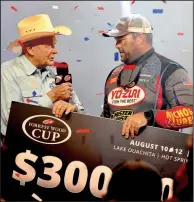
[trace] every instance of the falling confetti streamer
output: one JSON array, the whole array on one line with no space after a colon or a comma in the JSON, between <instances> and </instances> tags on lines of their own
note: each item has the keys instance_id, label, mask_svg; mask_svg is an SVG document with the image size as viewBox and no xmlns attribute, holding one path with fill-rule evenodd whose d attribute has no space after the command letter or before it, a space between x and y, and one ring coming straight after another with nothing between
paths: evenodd
<instances>
[{"instance_id":1,"label":"falling confetti streamer","mask_svg":"<svg viewBox=\"0 0 194 202\"><path fill-rule=\"evenodd\" d=\"M99 30L98 33L102 34L103 32L104 34L104 30Z\"/></svg>"},{"instance_id":2,"label":"falling confetti streamer","mask_svg":"<svg viewBox=\"0 0 194 202\"><path fill-rule=\"evenodd\" d=\"M104 10L104 8L102 7L98 7L98 10Z\"/></svg>"},{"instance_id":3,"label":"falling confetti streamer","mask_svg":"<svg viewBox=\"0 0 194 202\"><path fill-rule=\"evenodd\" d=\"M185 34L182 32L178 32L177 35L179 36L183 36Z\"/></svg>"},{"instance_id":4,"label":"falling confetti streamer","mask_svg":"<svg viewBox=\"0 0 194 202\"><path fill-rule=\"evenodd\" d=\"M162 14L163 13L163 9L153 9L153 13L156 14Z\"/></svg>"},{"instance_id":5,"label":"falling confetti streamer","mask_svg":"<svg viewBox=\"0 0 194 202\"><path fill-rule=\"evenodd\" d=\"M10 7L10 8L15 11L18 11L17 8L16 8L13 6Z\"/></svg>"},{"instance_id":6,"label":"falling confetti streamer","mask_svg":"<svg viewBox=\"0 0 194 202\"><path fill-rule=\"evenodd\" d=\"M32 193L34 194L30 195L38 201L42 201L42 200L39 196L34 193Z\"/></svg>"},{"instance_id":7,"label":"falling confetti streamer","mask_svg":"<svg viewBox=\"0 0 194 202\"><path fill-rule=\"evenodd\" d=\"M119 61L119 53L117 52L115 53L114 54L114 61Z\"/></svg>"},{"instance_id":8,"label":"falling confetti streamer","mask_svg":"<svg viewBox=\"0 0 194 202\"><path fill-rule=\"evenodd\" d=\"M135 3L135 0L131 2L131 5Z\"/></svg>"},{"instance_id":9,"label":"falling confetti streamer","mask_svg":"<svg viewBox=\"0 0 194 202\"><path fill-rule=\"evenodd\" d=\"M78 7L78 5L74 7L74 9L75 11Z\"/></svg>"},{"instance_id":10,"label":"falling confetti streamer","mask_svg":"<svg viewBox=\"0 0 194 202\"><path fill-rule=\"evenodd\" d=\"M58 6L57 5L53 5L52 8L54 9L58 9Z\"/></svg>"},{"instance_id":11,"label":"falling confetti streamer","mask_svg":"<svg viewBox=\"0 0 194 202\"><path fill-rule=\"evenodd\" d=\"M108 22L107 25L108 23L109 29L110 31L114 26L114 25Z\"/></svg>"},{"instance_id":12,"label":"falling confetti streamer","mask_svg":"<svg viewBox=\"0 0 194 202\"><path fill-rule=\"evenodd\" d=\"M103 95L105 93L99 93L95 95L99 96L97 95Z\"/></svg>"},{"instance_id":13,"label":"falling confetti streamer","mask_svg":"<svg viewBox=\"0 0 194 202\"><path fill-rule=\"evenodd\" d=\"M85 37L84 40L87 41L90 39L87 37Z\"/></svg>"}]
</instances>

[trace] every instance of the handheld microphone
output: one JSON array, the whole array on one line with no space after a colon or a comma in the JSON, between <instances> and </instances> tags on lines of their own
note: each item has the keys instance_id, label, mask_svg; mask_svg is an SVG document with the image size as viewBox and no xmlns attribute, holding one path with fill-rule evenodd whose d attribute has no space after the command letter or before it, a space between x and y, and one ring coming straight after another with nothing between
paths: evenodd
<instances>
[{"instance_id":1,"label":"handheld microphone","mask_svg":"<svg viewBox=\"0 0 194 202\"><path fill-rule=\"evenodd\" d=\"M55 83L56 85L60 85L60 84L68 82L72 84L72 76L73 75L69 74L68 64L64 62L59 63L55 62L56 72L57 70L57 75L55 79Z\"/></svg>"}]
</instances>

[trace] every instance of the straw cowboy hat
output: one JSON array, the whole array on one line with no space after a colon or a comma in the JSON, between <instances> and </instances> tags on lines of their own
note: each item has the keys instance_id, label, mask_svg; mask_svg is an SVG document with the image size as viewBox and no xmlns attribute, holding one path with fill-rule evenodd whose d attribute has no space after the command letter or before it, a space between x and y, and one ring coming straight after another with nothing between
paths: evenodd
<instances>
[{"instance_id":1,"label":"straw cowboy hat","mask_svg":"<svg viewBox=\"0 0 194 202\"><path fill-rule=\"evenodd\" d=\"M72 33L70 28L63 26L61 26L53 27L50 19L48 15L44 14L38 14L40 15L36 15L28 17L20 21L17 25L20 37L15 40L8 45L7 50L10 50L14 48L15 47L21 46L22 43L39 38L48 36L61 35L71 35L71 33Z\"/></svg>"}]
</instances>

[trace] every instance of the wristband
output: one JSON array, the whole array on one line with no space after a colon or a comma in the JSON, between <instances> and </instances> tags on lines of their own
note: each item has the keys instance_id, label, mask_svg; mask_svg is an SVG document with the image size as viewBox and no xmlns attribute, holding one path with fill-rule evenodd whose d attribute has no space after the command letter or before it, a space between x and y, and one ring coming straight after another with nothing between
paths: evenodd
<instances>
[{"instance_id":1,"label":"wristband","mask_svg":"<svg viewBox=\"0 0 194 202\"><path fill-rule=\"evenodd\" d=\"M154 114L152 110L151 110L144 112L144 115L148 122L147 126L148 125L153 125L154 119Z\"/></svg>"}]
</instances>

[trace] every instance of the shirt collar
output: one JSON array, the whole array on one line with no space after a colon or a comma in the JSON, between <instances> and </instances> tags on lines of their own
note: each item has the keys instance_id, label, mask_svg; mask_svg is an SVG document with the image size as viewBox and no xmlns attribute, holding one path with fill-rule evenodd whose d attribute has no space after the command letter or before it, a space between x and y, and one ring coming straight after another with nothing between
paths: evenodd
<instances>
[{"instance_id":1,"label":"shirt collar","mask_svg":"<svg viewBox=\"0 0 194 202\"><path fill-rule=\"evenodd\" d=\"M22 64L21 68L22 68L25 73L29 76L33 74L35 72L39 70L27 59L24 55L23 55L19 57ZM53 75L52 70L48 67L44 68L42 71L42 73L45 72L48 72L44 74L46 75L44 76L48 75L49 77L53 77Z\"/></svg>"},{"instance_id":2,"label":"shirt collar","mask_svg":"<svg viewBox=\"0 0 194 202\"><path fill-rule=\"evenodd\" d=\"M23 69L23 70L28 76L31 75L36 71L37 71L37 68L23 55L19 57L22 64L21 68Z\"/></svg>"},{"instance_id":3,"label":"shirt collar","mask_svg":"<svg viewBox=\"0 0 194 202\"><path fill-rule=\"evenodd\" d=\"M153 47L151 49L142 55L140 56L136 59L129 64L136 64L136 65L140 64L151 56L155 51Z\"/></svg>"}]
</instances>

